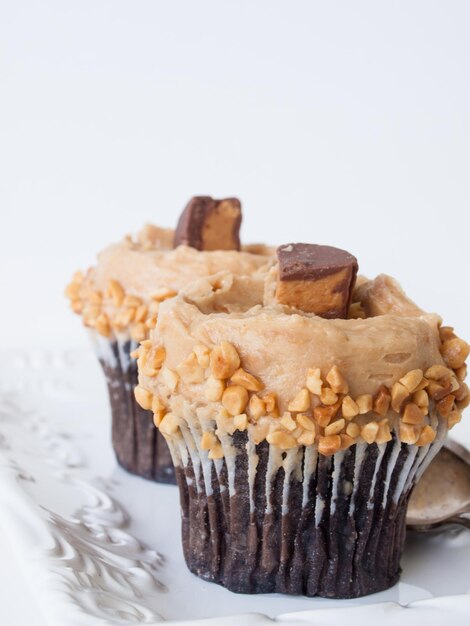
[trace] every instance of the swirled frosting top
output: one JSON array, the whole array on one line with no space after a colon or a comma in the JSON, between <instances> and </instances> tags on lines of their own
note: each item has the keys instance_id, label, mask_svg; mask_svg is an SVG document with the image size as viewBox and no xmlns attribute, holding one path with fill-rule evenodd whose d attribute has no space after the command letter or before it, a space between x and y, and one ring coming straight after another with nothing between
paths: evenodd
<instances>
[{"instance_id":1,"label":"swirled frosting top","mask_svg":"<svg viewBox=\"0 0 470 626\"><path fill-rule=\"evenodd\" d=\"M154 290L160 287L166 287L178 291L199 278L225 270L238 275L249 275L266 266L272 255L272 250L266 246L245 246L241 251L227 250L200 251L188 246L183 245L173 249L174 230L148 226L139 233L136 241L125 240L107 247L99 254L96 266L90 270L89 279L96 289L105 290L111 279L118 280L126 292L145 298Z\"/></svg>"},{"instance_id":2,"label":"swirled frosting top","mask_svg":"<svg viewBox=\"0 0 470 626\"><path fill-rule=\"evenodd\" d=\"M300 374L315 366L325 375L336 364L348 382L350 390L355 395L375 392L380 384L393 385L409 371L418 368L425 370L435 364L445 364L440 353L439 316L422 312L408 300L394 280L380 275L376 280L364 282L360 289L368 310L380 310L381 314L363 319L327 319L272 303L265 306L260 302L256 305L253 300L262 297L260 278L247 290L246 280L235 277L223 286L204 294L205 284L200 284L199 294L197 287L175 299L161 304L158 323L152 338L166 348L166 366L174 369L189 355L195 343L202 343L212 349L222 341L231 342L236 348L246 370L262 379L266 390L277 393L281 411L287 408L287 403L305 384ZM186 384L182 378L178 388L180 393L189 399L204 399L203 385ZM393 305L387 303L393 292L394 298Z\"/></svg>"},{"instance_id":3,"label":"swirled frosting top","mask_svg":"<svg viewBox=\"0 0 470 626\"><path fill-rule=\"evenodd\" d=\"M360 437L368 443L383 443L391 439L394 430L404 443L427 445L434 439L439 423L450 427L459 421L461 409L468 404L468 389L463 382L465 375L464 361L470 348L447 327L443 327L438 315L423 312L405 295L396 281L384 274L373 280L359 278L351 307L360 307L362 318L328 319L272 302L272 270L247 278L227 274L204 280L187 291L161 305L157 326L139 350L139 385L135 394L141 405L154 411L156 423L167 437L175 436L182 415L213 416L219 430L247 429L257 441L264 438L282 448L319 443L320 452L328 454L350 445ZM211 430L206 439L218 454L218 443Z\"/></svg>"},{"instance_id":4,"label":"swirled frosting top","mask_svg":"<svg viewBox=\"0 0 470 626\"><path fill-rule=\"evenodd\" d=\"M99 254L97 264L88 270L85 275L78 272L66 291L74 311L82 316L85 325L95 329L102 335L109 337L116 333L128 332L135 341L142 341L156 322L156 316L160 302L175 295L183 288L206 276L214 274L223 270L235 275L250 276L263 271L269 266L274 250L261 244L242 246L242 250L200 250L184 245L173 248L174 230L147 225L134 240L129 237L118 243L111 244Z\"/></svg>"}]
</instances>

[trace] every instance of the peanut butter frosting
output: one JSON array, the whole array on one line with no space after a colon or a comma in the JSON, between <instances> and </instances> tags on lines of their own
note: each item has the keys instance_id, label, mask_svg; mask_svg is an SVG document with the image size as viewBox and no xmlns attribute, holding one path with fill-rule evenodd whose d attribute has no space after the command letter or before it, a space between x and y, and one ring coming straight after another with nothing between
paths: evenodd
<instances>
[{"instance_id":1,"label":"peanut butter frosting","mask_svg":"<svg viewBox=\"0 0 470 626\"><path fill-rule=\"evenodd\" d=\"M200 282L192 290L161 304L156 328L139 350L139 384L135 397L146 408L153 410L156 423L167 438L177 437L185 420L200 430L202 446L208 446L214 459L220 452L216 433L246 429L256 443L265 438L284 449L300 445L318 444L320 452L330 454L361 439L369 443L383 443L391 439L393 431L406 444L428 445L434 438L439 420L450 427L460 420L460 412L468 403L468 389L463 381L466 372L464 362L470 347L442 324L438 315L423 312L405 295L396 281L387 276L379 276L375 280L359 279L351 307L362 312L357 319L327 319L272 302L272 271L253 276L248 286L244 277L226 275Z\"/></svg>"},{"instance_id":2,"label":"peanut butter frosting","mask_svg":"<svg viewBox=\"0 0 470 626\"><path fill-rule=\"evenodd\" d=\"M82 316L85 325L94 328L101 334L108 337L114 332L129 331L133 339L140 341L146 337L149 329L155 325L159 304L163 300L174 295L197 279L225 270L234 275L253 275L269 265L274 250L260 244L243 247L241 251L227 250L200 251L184 245L173 248L174 230L147 225L133 241L129 236L119 243L110 245L99 254L96 266L89 269L85 275L77 273L66 291L74 311Z\"/></svg>"}]
</instances>

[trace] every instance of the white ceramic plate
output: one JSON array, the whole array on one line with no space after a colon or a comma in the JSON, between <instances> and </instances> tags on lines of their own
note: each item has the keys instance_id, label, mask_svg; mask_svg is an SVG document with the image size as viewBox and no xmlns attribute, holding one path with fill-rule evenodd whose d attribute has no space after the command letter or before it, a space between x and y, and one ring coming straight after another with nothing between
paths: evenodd
<instances>
[{"instance_id":1,"label":"white ceramic plate","mask_svg":"<svg viewBox=\"0 0 470 626\"><path fill-rule=\"evenodd\" d=\"M177 488L151 483L129 475L116 466L109 438L110 419L105 384L93 354L58 353L1 354L0 359L0 524L15 552L47 623L56 626L95 626L103 624L154 624L167 621L177 624L257 625L334 624L386 625L391 623L440 625L451 619L453 626L470 624L470 532L436 537L408 537L401 582L389 591L352 601L340 601L276 595L241 596L195 578L186 570L179 541L179 509ZM454 432L461 442L470 445L470 427L464 421Z\"/></svg>"}]
</instances>

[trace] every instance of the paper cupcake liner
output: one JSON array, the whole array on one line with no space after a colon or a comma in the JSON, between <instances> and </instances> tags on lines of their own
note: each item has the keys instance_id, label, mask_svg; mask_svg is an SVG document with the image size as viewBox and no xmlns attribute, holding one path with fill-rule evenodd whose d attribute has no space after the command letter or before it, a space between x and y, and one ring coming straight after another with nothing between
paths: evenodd
<instances>
[{"instance_id":1,"label":"paper cupcake liner","mask_svg":"<svg viewBox=\"0 0 470 626\"><path fill-rule=\"evenodd\" d=\"M353 598L387 589L397 582L400 572L400 560L404 544L406 508L412 487L442 445L447 429L441 425L434 443L424 447L403 444L394 436L390 442L381 445L360 443L329 457L319 455L315 446L303 447L283 452L265 441L256 446L243 431L222 439L225 458L213 461L199 448L200 434L183 425L181 438L170 442L181 498L183 549L188 568L199 577L240 593L282 593L335 598ZM433 426L438 427L437 418L433 418Z\"/></svg>"},{"instance_id":2,"label":"paper cupcake liner","mask_svg":"<svg viewBox=\"0 0 470 626\"><path fill-rule=\"evenodd\" d=\"M117 460L122 467L129 472L156 482L176 484L176 479L172 459L166 442L153 423L151 412L143 409L135 402L134 389L138 382L137 363L129 355L139 345L128 338L108 340L94 331L90 331L95 350L107 380L112 416L112 442Z\"/></svg>"}]
</instances>

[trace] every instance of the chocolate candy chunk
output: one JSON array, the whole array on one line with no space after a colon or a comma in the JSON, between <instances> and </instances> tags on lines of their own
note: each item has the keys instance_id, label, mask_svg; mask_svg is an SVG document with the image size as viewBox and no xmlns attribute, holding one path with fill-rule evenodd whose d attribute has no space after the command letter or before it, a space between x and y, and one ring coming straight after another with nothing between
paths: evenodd
<instances>
[{"instance_id":1,"label":"chocolate candy chunk","mask_svg":"<svg viewBox=\"0 0 470 626\"><path fill-rule=\"evenodd\" d=\"M276 293L276 298L279 303L285 304L308 312L312 312L324 318L347 318L350 303L358 268L357 258L345 251L334 247L309 244L298 243L281 246L276 250L279 263L279 272Z\"/></svg>"},{"instance_id":2,"label":"chocolate candy chunk","mask_svg":"<svg viewBox=\"0 0 470 626\"><path fill-rule=\"evenodd\" d=\"M240 250L240 245L239 231L241 223L241 205L239 200L235 198L216 200L207 196L196 196L190 200L180 217L175 233L174 242L174 247L181 245L187 245L200 250Z\"/></svg>"}]
</instances>

